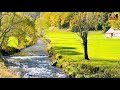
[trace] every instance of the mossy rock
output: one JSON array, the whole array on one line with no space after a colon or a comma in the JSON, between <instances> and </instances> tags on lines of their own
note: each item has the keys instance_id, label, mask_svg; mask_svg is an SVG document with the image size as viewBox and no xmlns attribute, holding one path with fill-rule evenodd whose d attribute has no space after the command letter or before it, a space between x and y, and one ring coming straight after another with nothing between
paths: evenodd
<instances>
[{"instance_id":1,"label":"mossy rock","mask_svg":"<svg viewBox=\"0 0 120 90\"><path fill-rule=\"evenodd\" d=\"M57 62L56 59L53 63L52 61L52 66L57 66Z\"/></svg>"}]
</instances>

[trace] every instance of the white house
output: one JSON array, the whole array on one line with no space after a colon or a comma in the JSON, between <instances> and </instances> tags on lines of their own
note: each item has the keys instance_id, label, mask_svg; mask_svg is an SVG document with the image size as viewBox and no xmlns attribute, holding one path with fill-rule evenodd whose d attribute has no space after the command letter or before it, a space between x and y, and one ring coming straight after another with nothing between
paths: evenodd
<instances>
[{"instance_id":1,"label":"white house","mask_svg":"<svg viewBox=\"0 0 120 90\"><path fill-rule=\"evenodd\" d=\"M111 27L105 34L106 37L109 38L120 38L120 30L115 30Z\"/></svg>"}]
</instances>

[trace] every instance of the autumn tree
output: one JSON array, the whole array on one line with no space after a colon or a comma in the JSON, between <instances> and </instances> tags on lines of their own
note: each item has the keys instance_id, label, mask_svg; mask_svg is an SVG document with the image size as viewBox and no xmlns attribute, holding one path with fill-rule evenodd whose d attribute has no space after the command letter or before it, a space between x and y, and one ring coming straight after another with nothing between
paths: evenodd
<instances>
[{"instance_id":1,"label":"autumn tree","mask_svg":"<svg viewBox=\"0 0 120 90\"><path fill-rule=\"evenodd\" d=\"M17 22L18 20L22 20L22 22L15 25L14 26L13 30L10 32L11 36L13 36L17 38L18 40L18 46L19 48L23 48L30 44L31 43L31 45L35 43L37 39L36 34L35 25L34 24L34 20L33 19L29 19L31 18L29 17L23 13L19 12L15 13L17 14L16 17ZM29 43L27 44L26 36L27 38L28 36L31 40L31 42Z\"/></svg>"},{"instance_id":2,"label":"autumn tree","mask_svg":"<svg viewBox=\"0 0 120 90\"><path fill-rule=\"evenodd\" d=\"M0 15L0 53L2 49L2 46L7 35L12 29L14 24L19 23L20 22L16 22L14 23L14 21L16 14L15 12L1 12Z\"/></svg>"},{"instance_id":3,"label":"autumn tree","mask_svg":"<svg viewBox=\"0 0 120 90\"><path fill-rule=\"evenodd\" d=\"M50 27L57 27L61 29L62 28L69 28L70 24L70 20L73 18L74 14L74 12L43 12L41 16L42 20L44 17L44 19L48 24L49 22Z\"/></svg>"},{"instance_id":4,"label":"autumn tree","mask_svg":"<svg viewBox=\"0 0 120 90\"><path fill-rule=\"evenodd\" d=\"M78 21L79 25L79 29L80 37L82 38L84 50L84 58L87 60L89 60L88 53L88 45L87 47L88 40L87 42L88 32L89 30L91 25L90 21L92 20L92 16L90 19L89 14L90 13L84 12L79 12L78 17L79 15L79 20Z\"/></svg>"},{"instance_id":5,"label":"autumn tree","mask_svg":"<svg viewBox=\"0 0 120 90\"><path fill-rule=\"evenodd\" d=\"M41 14L40 14L36 20L35 21L35 28L37 31L37 36L39 37L43 37L44 35L44 30L48 29L51 25L49 21L50 13L44 12L45 13L41 13L43 14L41 17Z\"/></svg>"},{"instance_id":6,"label":"autumn tree","mask_svg":"<svg viewBox=\"0 0 120 90\"><path fill-rule=\"evenodd\" d=\"M0 12L0 50L2 50L2 49L7 47L7 45L9 38L13 36L14 37L18 39L18 46L19 48L23 48L27 46L27 45L31 45L34 44L37 40L36 34L35 25L34 23L37 17L36 14L34 18L31 18L33 17L27 15L22 12ZM28 44L25 44L29 41L25 38L27 37L31 38L30 39Z\"/></svg>"},{"instance_id":7,"label":"autumn tree","mask_svg":"<svg viewBox=\"0 0 120 90\"><path fill-rule=\"evenodd\" d=\"M102 29L105 33L110 27L108 20L108 12L100 12L99 20L98 21L100 26L102 26Z\"/></svg>"},{"instance_id":8,"label":"autumn tree","mask_svg":"<svg viewBox=\"0 0 120 90\"><path fill-rule=\"evenodd\" d=\"M111 14L118 14L118 20L108 20L108 22L110 26L111 27L113 27L116 31L116 29L120 29L120 16L119 18L120 12L114 12Z\"/></svg>"}]
</instances>

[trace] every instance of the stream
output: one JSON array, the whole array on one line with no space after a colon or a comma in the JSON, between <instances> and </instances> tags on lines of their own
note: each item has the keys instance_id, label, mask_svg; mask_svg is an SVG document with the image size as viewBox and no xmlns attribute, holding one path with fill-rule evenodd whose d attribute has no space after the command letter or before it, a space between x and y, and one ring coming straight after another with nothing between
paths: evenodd
<instances>
[{"instance_id":1,"label":"stream","mask_svg":"<svg viewBox=\"0 0 120 90\"><path fill-rule=\"evenodd\" d=\"M4 56L5 60L6 60L5 62L6 66L9 66L7 67L12 68L19 72L19 74L21 77L22 78L68 78L68 76L60 69L54 66L52 66L52 62L50 58L49 59L47 52L46 54L45 49L47 46L43 41L39 40L38 40L36 44L32 46L26 48L22 50L21 51L21 52L16 54L13 56Z\"/></svg>"}]
</instances>

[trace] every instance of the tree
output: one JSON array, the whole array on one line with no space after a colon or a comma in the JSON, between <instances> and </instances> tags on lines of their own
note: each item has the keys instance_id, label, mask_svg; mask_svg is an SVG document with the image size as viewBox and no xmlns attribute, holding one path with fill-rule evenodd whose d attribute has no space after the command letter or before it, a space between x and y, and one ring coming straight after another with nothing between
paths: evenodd
<instances>
[{"instance_id":1,"label":"tree","mask_svg":"<svg viewBox=\"0 0 120 90\"><path fill-rule=\"evenodd\" d=\"M86 18L88 17L88 13L86 12L82 12L80 13L79 11L79 22L78 20L79 24L79 29L80 37L82 38L84 50L84 58L87 60L89 60L88 55L88 48L87 43L88 31L90 27L90 22L89 24L90 19L89 21L90 18Z\"/></svg>"},{"instance_id":2,"label":"tree","mask_svg":"<svg viewBox=\"0 0 120 90\"><path fill-rule=\"evenodd\" d=\"M9 33L11 29L12 29L14 24L15 24L14 21L16 15L15 12L0 12L0 51L1 53L3 43L6 37L7 33ZM8 17L9 17L9 18L8 19Z\"/></svg>"},{"instance_id":3,"label":"tree","mask_svg":"<svg viewBox=\"0 0 120 90\"><path fill-rule=\"evenodd\" d=\"M106 32L110 27L108 20L108 12L101 12L99 18L98 23L99 21L99 25L101 25L104 32Z\"/></svg>"},{"instance_id":4,"label":"tree","mask_svg":"<svg viewBox=\"0 0 120 90\"><path fill-rule=\"evenodd\" d=\"M37 31L37 36L39 37L43 37L44 35L44 31L50 27L50 25L49 21L46 17L42 16L43 17L39 16L35 21L35 28Z\"/></svg>"},{"instance_id":5,"label":"tree","mask_svg":"<svg viewBox=\"0 0 120 90\"><path fill-rule=\"evenodd\" d=\"M35 43L37 38L36 36L36 32L35 28L34 19L29 18L28 16L23 13L19 13L19 15L17 12L18 16L16 17L16 21L17 20L21 19L22 21L22 22L15 25L14 26L13 30L9 33L11 37L12 36L13 36L17 38L18 40L18 46L19 48L23 48L27 46L27 45L31 45ZM28 41L26 40L26 37L29 37L31 40L32 41L28 43Z\"/></svg>"},{"instance_id":6,"label":"tree","mask_svg":"<svg viewBox=\"0 0 120 90\"><path fill-rule=\"evenodd\" d=\"M34 16L34 18L33 20L31 16L30 18L27 14L26 16L23 12L0 12L0 52L3 48L4 47L2 46L7 47L7 45L9 38L10 37L12 36L17 38L19 43L19 45L23 45L23 48L26 47L26 37L30 37L31 39L30 43L33 44L35 43L37 39L36 34L35 25L34 23L37 17L37 15Z\"/></svg>"},{"instance_id":7,"label":"tree","mask_svg":"<svg viewBox=\"0 0 120 90\"><path fill-rule=\"evenodd\" d=\"M64 12L62 13L60 19L61 17L61 27L64 28L69 28L70 26L70 20L72 20L74 15L74 12Z\"/></svg>"},{"instance_id":8,"label":"tree","mask_svg":"<svg viewBox=\"0 0 120 90\"><path fill-rule=\"evenodd\" d=\"M93 28L95 28L95 24L96 20L94 20L95 16L93 12L76 12L75 11L74 16L72 20L70 20L70 27L72 31L79 32L79 36L81 37L83 43L84 51L84 58L87 60L89 60L88 53L88 48L87 43L88 43L87 39L88 35L88 31L89 31Z\"/></svg>"},{"instance_id":9,"label":"tree","mask_svg":"<svg viewBox=\"0 0 120 90\"><path fill-rule=\"evenodd\" d=\"M108 20L110 26L114 28L116 31L116 29L120 29L120 17L118 17L118 20ZM113 12L113 14L117 14L120 15L120 12Z\"/></svg>"}]
</instances>

